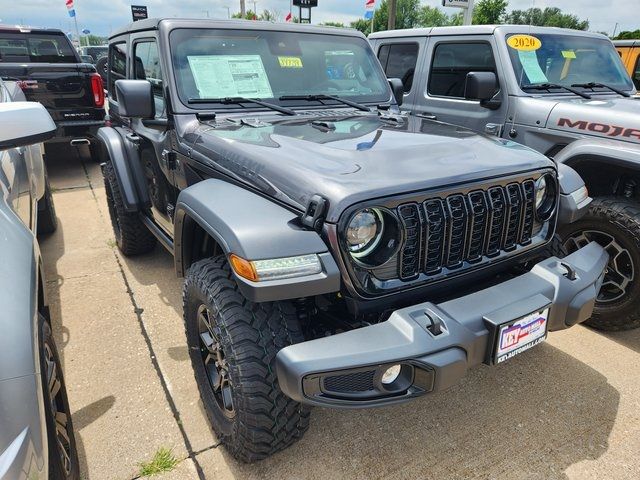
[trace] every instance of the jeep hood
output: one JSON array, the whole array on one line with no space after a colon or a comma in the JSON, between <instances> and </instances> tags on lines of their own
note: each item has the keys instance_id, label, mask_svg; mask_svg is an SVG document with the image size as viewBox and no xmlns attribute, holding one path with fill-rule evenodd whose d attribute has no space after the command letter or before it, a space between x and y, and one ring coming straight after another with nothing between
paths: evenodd
<instances>
[{"instance_id":1,"label":"jeep hood","mask_svg":"<svg viewBox=\"0 0 640 480\"><path fill-rule=\"evenodd\" d=\"M628 98L620 97L602 97L589 100L578 98L560 101L552 108L547 124L547 128L555 130L569 131L584 135L589 135L636 143L640 143L640 97L632 97Z\"/></svg>"},{"instance_id":2,"label":"jeep hood","mask_svg":"<svg viewBox=\"0 0 640 480\"><path fill-rule=\"evenodd\" d=\"M415 117L405 117L399 122L381 119L376 115L355 115L350 117L321 122L312 118L291 117L274 123L264 123L259 120L219 121L214 124L200 124L193 132L184 136L202 162L214 162L212 166L300 210L304 210L311 196L318 193L329 201L328 222L336 222L341 212L350 205L367 200L469 182L552 166L552 162L543 155L513 142L479 135L460 127Z\"/></svg>"}]
</instances>

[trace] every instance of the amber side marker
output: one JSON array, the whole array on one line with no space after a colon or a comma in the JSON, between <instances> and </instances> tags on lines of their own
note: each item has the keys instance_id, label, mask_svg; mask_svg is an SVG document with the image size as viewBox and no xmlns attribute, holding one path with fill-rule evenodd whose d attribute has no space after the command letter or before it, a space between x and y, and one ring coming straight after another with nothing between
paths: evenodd
<instances>
[{"instance_id":1,"label":"amber side marker","mask_svg":"<svg viewBox=\"0 0 640 480\"><path fill-rule=\"evenodd\" d=\"M253 281L258 281L258 276L254 266L251 262L240 257L232 253L229 257L230 264L236 274L246 279Z\"/></svg>"}]
</instances>

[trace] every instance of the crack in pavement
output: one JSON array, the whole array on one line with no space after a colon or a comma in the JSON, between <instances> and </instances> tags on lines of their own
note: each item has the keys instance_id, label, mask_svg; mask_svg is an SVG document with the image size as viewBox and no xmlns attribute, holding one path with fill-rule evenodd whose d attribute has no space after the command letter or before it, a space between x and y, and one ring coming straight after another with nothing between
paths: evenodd
<instances>
[{"instance_id":1,"label":"crack in pavement","mask_svg":"<svg viewBox=\"0 0 640 480\"><path fill-rule=\"evenodd\" d=\"M166 380L160 366L142 316L144 309L139 306L129 282L125 271L121 261L115 249L113 253L125 286L138 321L141 332L148 350L151 362L158 377L162 388L178 428L181 434L188 456L193 461L199 480L205 480L204 472L196 456L197 454L208 449L204 449L199 452L194 452L191 442L184 428L178 408L171 394ZM80 162L84 171L88 185L96 205L98 205L98 201L87 169L84 161L80 157ZM98 207L98 213L104 220L104 216ZM217 447L220 444L215 444L213 448Z\"/></svg>"}]
</instances>

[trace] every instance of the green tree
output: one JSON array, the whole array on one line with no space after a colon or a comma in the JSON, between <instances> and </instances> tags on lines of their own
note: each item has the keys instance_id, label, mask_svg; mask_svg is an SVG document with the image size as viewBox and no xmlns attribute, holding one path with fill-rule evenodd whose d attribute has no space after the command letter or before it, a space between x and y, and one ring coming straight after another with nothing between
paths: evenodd
<instances>
[{"instance_id":1,"label":"green tree","mask_svg":"<svg viewBox=\"0 0 640 480\"><path fill-rule=\"evenodd\" d=\"M397 0L396 22L395 29L402 29L413 28L419 25L420 4L420 0ZM388 0L383 0L379 7L376 10L374 16L374 21L375 31L387 30L388 24Z\"/></svg>"},{"instance_id":2,"label":"green tree","mask_svg":"<svg viewBox=\"0 0 640 480\"><path fill-rule=\"evenodd\" d=\"M614 38L618 40L621 39L639 39L640 37L640 29L638 29L634 31L623 31L618 34L618 35Z\"/></svg>"},{"instance_id":3,"label":"green tree","mask_svg":"<svg viewBox=\"0 0 640 480\"><path fill-rule=\"evenodd\" d=\"M98 45L104 45L108 43L107 38L91 34L90 34L86 36L83 36L83 40L82 44L91 46Z\"/></svg>"},{"instance_id":4,"label":"green tree","mask_svg":"<svg viewBox=\"0 0 640 480\"><path fill-rule=\"evenodd\" d=\"M320 23L320 25L327 26L343 28L345 28L345 26L343 23L339 22L327 21L329 22L324 22Z\"/></svg>"},{"instance_id":5,"label":"green tree","mask_svg":"<svg viewBox=\"0 0 640 480\"><path fill-rule=\"evenodd\" d=\"M581 20L575 15L561 12L563 11L556 7L548 7L543 10L539 8L532 8L525 10L515 10L509 13L504 19L505 23L526 25L543 26L550 26L580 30L587 30L590 23L586 20Z\"/></svg>"},{"instance_id":6,"label":"green tree","mask_svg":"<svg viewBox=\"0 0 640 480\"><path fill-rule=\"evenodd\" d=\"M437 7L433 7L426 5L421 8L418 17L418 25L422 27L430 27L445 26L450 24L450 17L445 13Z\"/></svg>"},{"instance_id":7,"label":"green tree","mask_svg":"<svg viewBox=\"0 0 640 480\"><path fill-rule=\"evenodd\" d=\"M362 18L357 20L350 23L350 27L360 31L361 32L365 35L369 35L371 32L371 21Z\"/></svg>"},{"instance_id":8,"label":"green tree","mask_svg":"<svg viewBox=\"0 0 640 480\"><path fill-rule=\"evenodd\" d=\"M508 0L480 0L475 6L473 10L473 24L498 24L502 23L506 15L506 9L508 5Z\"/></svg>"}]
</instances>

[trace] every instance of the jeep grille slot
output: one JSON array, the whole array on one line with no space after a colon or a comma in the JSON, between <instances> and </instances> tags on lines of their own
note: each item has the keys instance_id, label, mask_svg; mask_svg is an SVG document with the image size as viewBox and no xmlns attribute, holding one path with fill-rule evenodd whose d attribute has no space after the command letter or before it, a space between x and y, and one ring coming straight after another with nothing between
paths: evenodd
<instances>
[{"instance_id":1,"label":"jeep grille slot","mask_svg":"<svg viewBox=\"0 0 640 480\"><path fill-rule=\"evenodd\" d=\"M398 275L401 280L411 280L420 274L435 275L444 268L452 270L462 267L466 262L470 264L481 261L483 257L490 257L514 250L519 246L531 243L534 220L535 185L533 180L528 179L520 183L510 183L505 186L495 186L466 193L454 193L445 197L428 199L421 203L407 203L396 207L404 229L404 239L398 264Z\"/></svg>"},{"instance_id":2,"label":"jeep grille slot","mask_svg":"<svg viewBox=\"0 0 640 480\"><path fill-rule=\"evenodd\" d=\"M435 274L440 272L441 268L444 246L446 218L443 203L440 199L433 199L423 203L427 225L425 270L427 274Z\"/></svg>"},{"instance_id":3,"label":"jeep grille slot","mask_svg":"<svg viewBox=\"0 0 640 480\"><path fill-rule=\"evenodd\" d=\"M404 228L405 240L401 251L400 266L400 272L401 278L409 278L418 275L420 263L422 228L422 224L418 207L416 204L408 204L399 207L398 211Z\"/></svg>"}]
</instances>

